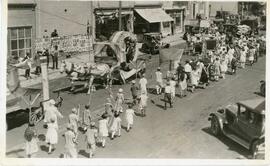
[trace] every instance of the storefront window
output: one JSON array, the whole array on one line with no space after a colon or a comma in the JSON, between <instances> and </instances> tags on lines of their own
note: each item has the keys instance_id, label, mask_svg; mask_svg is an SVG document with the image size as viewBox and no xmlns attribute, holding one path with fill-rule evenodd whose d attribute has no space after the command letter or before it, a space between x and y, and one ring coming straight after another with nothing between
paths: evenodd
<instances>
[{"instance_id":1,"label":"storefront window","mask_svg":"<svg viewBox=\"0 0 270 166\"><path fill-rule=\"evenodd\" d=\"M175 23L176 26L181 26L181 17L179 16L177 17L175 17L176 22Z\"/></svg>"},{"instance_id":2,"label":"storefront window","mask_svg":"<svg viewBox=\"0 0 270 166\"><path fill-rule=\"evenodd\" d=\"M23 57L27 54L25 53L30 53L31 56L31 44L32 28L30 27L25 27L21 28L21 27L19 28L9 28L10 40L10 52L12 57Z\"/></svg>"},{"instance_id":3,"label":"storefront window","mask_svg":"<svg viewBox=\"0 0 270 166\"><path fill-rule=\"evenodd\" d=\"M165 28L169 28L170 27L170 23L168 22L163 22L163 27Z\"/></svg>"}]
</instances>

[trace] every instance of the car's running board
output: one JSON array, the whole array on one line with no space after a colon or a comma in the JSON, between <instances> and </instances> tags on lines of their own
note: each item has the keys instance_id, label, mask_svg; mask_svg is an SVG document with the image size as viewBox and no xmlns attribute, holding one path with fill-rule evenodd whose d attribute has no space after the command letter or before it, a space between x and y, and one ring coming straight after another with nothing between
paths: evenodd
<instances>
[{"instance_id":1,"label":"car's running board","mask_svg":"<svg viewBox=\"0 0 270 166\"><path fill-rule=\"evenodd\" d=\"M224 134L231 139L237 143L241 145L247 149L251 148L250 147L250 146L249 142L246 141L240 138L235 135L224 131Z\"/></svg>"}]
</instances>

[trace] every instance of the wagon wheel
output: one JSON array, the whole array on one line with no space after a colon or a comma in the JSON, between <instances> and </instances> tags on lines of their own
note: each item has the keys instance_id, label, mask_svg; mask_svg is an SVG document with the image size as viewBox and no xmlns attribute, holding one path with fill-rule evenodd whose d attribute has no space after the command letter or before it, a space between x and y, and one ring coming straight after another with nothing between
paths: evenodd
<instances>
[{"instance_id":1,"label":"wagon wheel","mask_svg":"<svg viewBox=\"0 0 270 166\"><path fill-rule=\"evenodd\" d=\"M35 124L36 125L38 123L39 119L36 113L34 112L32 112L30 116L30 122Z\"/></svg>"}]
</instances>

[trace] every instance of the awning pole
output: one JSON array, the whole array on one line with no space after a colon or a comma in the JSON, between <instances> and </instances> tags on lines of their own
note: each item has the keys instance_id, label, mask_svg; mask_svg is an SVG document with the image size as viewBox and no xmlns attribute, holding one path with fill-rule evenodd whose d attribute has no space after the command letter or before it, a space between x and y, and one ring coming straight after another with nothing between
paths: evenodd
<instances>
[{"instance_id":1,"label":"awning pole","mask_svg":"<svg viewBox=\"0 0 270 166\"><path fill-rule=\"evenodd\" d=\"M119 31L122 31L122 4L121 0L119 2L119 15L118 13L119 17Z\"/></svg>"}]
</instances>

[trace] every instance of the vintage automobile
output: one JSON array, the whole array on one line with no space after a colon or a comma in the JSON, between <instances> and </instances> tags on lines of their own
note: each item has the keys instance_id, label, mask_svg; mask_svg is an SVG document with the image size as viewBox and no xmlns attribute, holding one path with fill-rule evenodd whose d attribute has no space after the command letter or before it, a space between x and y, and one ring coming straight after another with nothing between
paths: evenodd
<instances>
[{"instance_id":1,"label":"vintage automobile","mask_svg":"<svg viewBox=\"0 0 270 166\"><path fill-rule=\"evenodd\" d=\"M169 44L165 43L162 43L161 40L161 34L159 33L145 33L143 36L143 41L142 41L143 43L141 48L140 49L141 52L148 53L153 54L151 55L158 54L159 52L159 48L161 47L165 47L165 48L169 47Z\"/></svg>"},{"instance_id":2,"label":"vintage automobile","mask_svg":"<svg viewBox=\"0 0 270 166\"><path fill-rule=\"evenodd\" d=\"M208 120L211 121L211 126L210 128L213 135L218 136L223 135L231 139L241 145L247 149L249 149L251 153L253 158L258 158L258 156L264 150L265 132L265 98L258 98L238 102L235 104L226 106L225 108L219 108L216 113L211 113Z\"/></svg>"}]
</instances>

